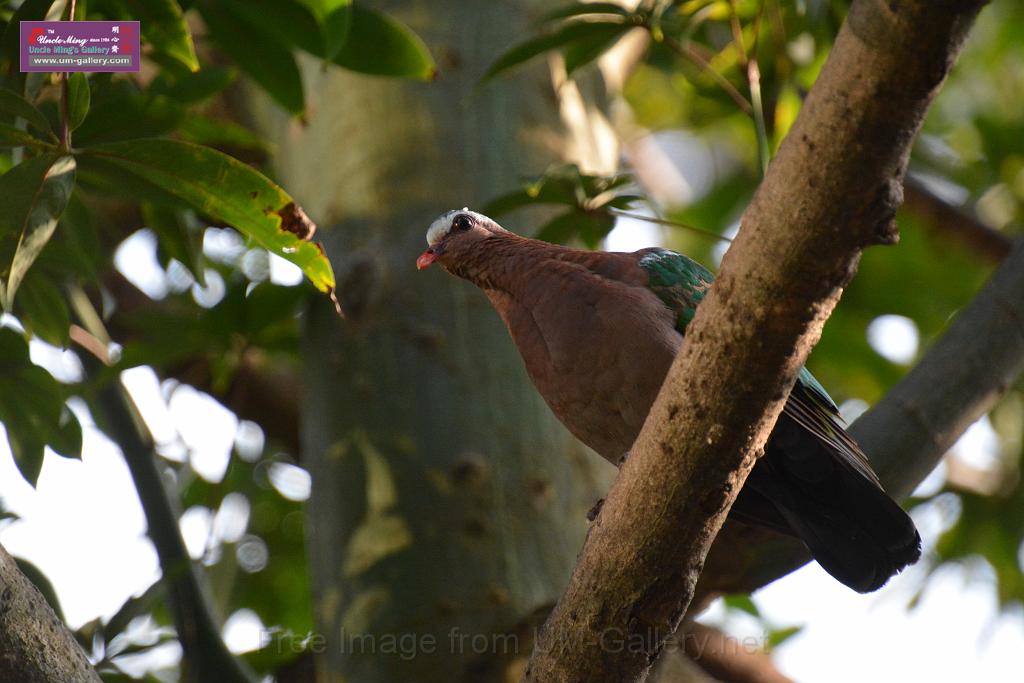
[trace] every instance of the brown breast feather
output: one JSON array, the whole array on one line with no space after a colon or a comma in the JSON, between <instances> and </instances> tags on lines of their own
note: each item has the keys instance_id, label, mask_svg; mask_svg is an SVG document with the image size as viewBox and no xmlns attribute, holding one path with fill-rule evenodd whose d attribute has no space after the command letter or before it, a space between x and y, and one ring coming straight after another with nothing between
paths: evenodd
<instances>
[{"instance_id":1,"label":"brown breast feather","mask_svg":"<svg viewBox=\"0 0 1024 683\"><path fill-rule=\"evenodd\" d=\"M484 269L480 284L505 322L523 358L529 375L554 413L581 440L609 460L616 463L633 444L682 339L674 329L672 314L646 286L646 275L632 254L578 251L516 237L515 250L500 249L503 263Z\"/></svg>"}]
</instances>

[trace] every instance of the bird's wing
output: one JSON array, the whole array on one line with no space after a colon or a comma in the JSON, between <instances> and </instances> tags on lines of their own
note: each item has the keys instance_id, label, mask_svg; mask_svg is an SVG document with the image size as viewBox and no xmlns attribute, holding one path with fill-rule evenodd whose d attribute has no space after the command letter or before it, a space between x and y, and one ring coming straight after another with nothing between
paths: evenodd
<instances>
[{"instance_id":1,"label":"bird's wing","mask_svg":"<svg viewBox=\"0 0 1024 683\"><path fill-rule=\"evenodd\" d=\"M714 278L711 272L695 261L675 252L660 248L651 248L636 252L637 264L647 273L647 285L676 315L676 329L681 335L694 316L697 306L708 291Z\"/></svg>"},{"instance_id":2,"label":"bird's wing","mask_svg":"<svg viewBox=\"0 0 1024 683\"><path fill-rule=\"evenodd\" d=\"M828 446L833 453L870 481L880 486L877 476L871 468L864 453L846 432L837 407L824 388L806 368L801 368L797 381L784 408L784 413ZM647 285L676 315L676 329L681 335L694 316L698 304L702 301L714 278L710 271L688 257L666 249L652 248L636 252L637 264L647 273Z\"/></svg>"},{"instance_id":3,"label":"bird's wing","mask_svg":"<svg viewBox=\"0 0 1024 683\"><path fill-rule=\"evenodd\" d=\"M869 463L866 456L859 446L845 430L844 423L835 404L821 385L806 368L802 368L783 411L809 432L829 446L831 451L864 477L881 488L881 483Z\"/></svg>"}]
</instances>

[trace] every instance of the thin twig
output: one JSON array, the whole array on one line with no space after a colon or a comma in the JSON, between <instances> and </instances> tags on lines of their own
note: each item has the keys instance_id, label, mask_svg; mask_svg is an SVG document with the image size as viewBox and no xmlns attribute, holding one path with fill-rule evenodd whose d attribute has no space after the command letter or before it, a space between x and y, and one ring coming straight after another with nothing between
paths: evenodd
<instances>
[{"instance_id":1,"label":"thin twig","mask_svg":"<svg viewBox=\"0 0 1024 683\"><path fill-rule=\"evenodd\" d=\"M734 101L747 115L753 116L753 109L751 104L724 76L717 72L705 58L689 46L683 44L668 36L664 36L663 43L673 51L686 60L690 61L709 74L715 81Z\"/></svg>"},{"instance_id":2,"label":"thin twig","mask_svg":"<svg viewBox=\"0 0 1024 683\"><path fill-rule=\"evenodd\" d=\"M69 108L69 72L64 72L61 76L61 136L60 141L61 149L66 152L70 149L71 143L71 138ZM69 21L74 21L76 8L76 0L70 0L68 4L69 11L68 18Z\"/></svg>"},{"instance_id":3,"label":"thin twig","mask_svg":"<svg viewBox=\"0 0 1024 683\"><path fill-rule=\"evenodd\" d=\"M70 149L71 139L69 120L69 73L61 73L61 131L60 144L62 151L66 152Z\"/></svg>"},{"instance_id":4,"label":"thin twig","mask_svg":"<svg viewBox=\"0 0 1024 683\"><path fill-rule=\"evenodd\" d=\"M753 116L758 144L758 149L762 175L766 173L770 159L770 154L760 82L760 74L756 54L747 63L747 76L753 109Z\"/></svg>"},{"instance_id":5,"label":"thin twig","mask_svg":"<svg viewBox=\"0 0 1024 683\"><path fill-rule=\"evenodd\" d=\"M624 210L611 208L609 212L617 216L673 227L681 228L713 239L728 242L733 240L726 236L688 224L658 217L647 216L633 213Z\"/></svg>"},{"instance_id":6,"label":"thin twig","mask_svg":"<svg viewBox=\"0 0 1024 683\"><path fill-rule=\"evenodd\" d=\"M765 7L763 0L753 25L754 39L750 55L747 54L743 41L742 30L739 20L735 0L730 0L730 22L737 51L739 63L744 69L748 84L753 112L752 114L758 146L758 153L762 174L766 173L770 155L760 81L760 74L757 56L761 20Z\"/></svg>"},{"instance_id":7,"label":"thin twig","mask_svg":"<svg viewBox=\"0 0 1024 683\"><path fill-rule=\"evenodd\" d=\"M743 44L742 27L740 23L736 6L736 0L729 0L730 10L730 26L733 36L733 40L737 48L740 65L745 68L747 63L747 55Z\"/></svg>"}]
</instances>

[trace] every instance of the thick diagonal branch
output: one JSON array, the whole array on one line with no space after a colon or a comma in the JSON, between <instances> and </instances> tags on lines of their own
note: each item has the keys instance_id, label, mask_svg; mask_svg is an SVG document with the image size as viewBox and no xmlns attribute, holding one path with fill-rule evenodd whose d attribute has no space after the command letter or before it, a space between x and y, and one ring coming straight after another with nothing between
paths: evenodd
<instances>
[{"instance_id":1,"label":"thick diagonal branch","mask_svg":"<svg viewBox=\"0 0 1024 683\"><path fill-rule=\"evenodd\" d=\"M17 681L21 683L48 683L52 681L65 681L69 683L99 683L100 679L91 665L81 647L35 586L22 574L13 558L0 545L0 681Z\"/></svg>"},{"instance_id":2,"label":"thick diagonal branch","mask_svg":"<svg viewBox=\"0 0 1024 683\"><path fill-rule=\"evenodd\" d=\"M894 0L854 2L825 67L743 219L742 227L723 263L721 274L698 312L648 418L587 539L568 586L542 631L525 678L532 681L640 681L688 608L709 547L772 428L794 379L867 245L896 240L893 216L897 207L910 144L981 3Z\"/></svg>"}]
</instances>

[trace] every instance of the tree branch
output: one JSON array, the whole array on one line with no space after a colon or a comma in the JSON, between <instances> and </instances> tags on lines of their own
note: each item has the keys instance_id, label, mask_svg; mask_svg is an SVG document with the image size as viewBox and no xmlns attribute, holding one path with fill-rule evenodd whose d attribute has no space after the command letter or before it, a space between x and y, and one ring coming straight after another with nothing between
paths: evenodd
<instances>
[{"instance_id":1,"label":"tree branch","mask_svg":"<svg viewBox=\"0 0 1024 683\"><path fill-rule=\"evenodd\" d=\"M909 176L904 183L904 207L912 213L923 219L932 230L949 236L994 262L998 263L1006 257L1013 245L1009 236L990 227L962 208L951 204L937 196L921 183Z\"/></svg>"},{"instance_id":2,"label":"tree branch","mask_svg":"<svg viewBox=\"0 0 1024 683\"><path fill-rule=\"evenodd\" d=\"M894 221L910 144L981 3L861 0L853 4L826 65L744 217L742 228L725 258L721 273L698 311L646 423L590 531L569 584L541 633L525 678L530 681L640 681L689 606L708 549L774 424L796 375L855 267L864 246L896 241Z\"/></svg>"},{"instance_id":3,"label":"tree branch","mask_svg":"<svg viewBox=\"0 0 1024 683\"><path fill-rule=\"evenodd\" d=\"M718 629L692 621L681 636L677 633L676 638L682 641L681 645L686 655L708 673L718 679L732 683L794 683L791 679L779 672L772 660L770 654L761 648L753 649L747 647L741 642Z\"/></svg>"},{"instance_id":4,"label":"tree branch","mask_svg":"<svg viewBox=\"0 0 1024 683\"><path fill-rule=\"evenodd\" d=\"M867 453L887 490L898 499L908 496L939 462L941 458L970 425L989 411L1024 370L1024 240L1019 240L1012 252L975 299L961 314L921 361L871 410L853 424L850 431Z\"/></svg>"},{"instance_id":5,"label":"tree branch","mask_svg":"<svg viewBox=\"0 0 1024 683\"><path fill-rule=\"evenodd\" d=\"M97 401L104 429L121 449L132 476L147 522L147 531L156 549L167 590L167 607L173 619L184 654L181 680L188 681L222 680L231 683L250 683L256 678L242 662L231 654L224 643L205 594L198 574L187 552L172 505L157 467L153 448L143 438L129 398L115 376L101 380ZM86 353L81 356L91 379L96 379L101 369L95 358Z\"/></svg>"},{"instance_id":6,"label":"tree branch","mask_svg":"<svg viewBox=\"0 0 1024 683\"><path fill-rule=\"evenodd\" d=\"M56 681L71 683L99 683L100 679L91 665L82 649L36 587L22 574L13 558L0 545L0 681L16 681L20 683L49 683Z\"/></svg>"}]
</instances>

